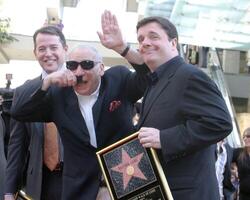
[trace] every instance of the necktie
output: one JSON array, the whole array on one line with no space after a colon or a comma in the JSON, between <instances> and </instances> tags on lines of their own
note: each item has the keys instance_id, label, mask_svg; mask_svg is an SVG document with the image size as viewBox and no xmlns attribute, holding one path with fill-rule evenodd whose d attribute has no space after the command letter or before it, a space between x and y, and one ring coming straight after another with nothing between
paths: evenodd
<instances>
[{"instance_id":1,"label":"necktie","mask_svg":"<svg viewBox=\"0 0 250 200\"><path fill-rule=\"evenodd\" d=\"M50 123L44 123L44 162L47 167L52 171L56 168L59 162L59 145L57 129L54 123L52 122Z\"/></svg>"}]
</instances>

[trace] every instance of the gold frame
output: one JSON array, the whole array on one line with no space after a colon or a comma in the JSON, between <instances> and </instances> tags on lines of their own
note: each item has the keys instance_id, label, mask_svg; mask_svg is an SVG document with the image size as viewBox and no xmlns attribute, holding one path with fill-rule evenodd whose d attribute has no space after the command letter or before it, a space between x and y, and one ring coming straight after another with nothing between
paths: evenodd
<instances>
[{"instance_id":1,"label":"gold frame","mask_svg":"<svg viewBox=\"0 0 250 200\"><path fill-rule=\"evenodd\" d=\"M25 200L32 200L32 198L27 195L23 190L19 190L16 194L14 199L17 200L19 197Z\"/></svg>"},{"instance_id":2,"label":"gold frame","mask_svg":"<svg viewBox=\"0 0 250 200\"><path fill-rule=\"evenodd\" d=\"M117 195L112 192L113 187L111 182L108 177L109 176L106 169L105 170L106 165L104 161L103 160L103 156L104 154L113 150L116 148L121 146L137 138L138 136L138 132L135 133L109 146L101 150L96 153L103 175L104 178L112 200L119 200L126 199L126 194L125 196L120 198L116 196ZM150 158L151 165L155 166L156 170L153 171L158 175L158 179L153 183L155 184L159 184L157 187L160 187L161 190L164 195L164 199L169 200L173 200L173 196L172 195L164 173L158 157L156 152L153 148L149 148L149 151L146 153L151 154ZM130 193L136 193L136 191L132 192ZM133 199L135 197L133 197L129 199ZM137 194L135 195L139 195L141 194Z\"/></svg>"}]
</instances>

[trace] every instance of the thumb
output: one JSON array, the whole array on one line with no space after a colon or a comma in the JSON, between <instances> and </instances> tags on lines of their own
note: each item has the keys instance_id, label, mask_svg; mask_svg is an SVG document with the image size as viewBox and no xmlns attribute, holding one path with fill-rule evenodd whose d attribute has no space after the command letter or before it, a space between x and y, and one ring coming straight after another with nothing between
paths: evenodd
<instances>
[{"instance_id":1,"label":"thumb","mask_svg":"<svg viewBox=\"0 0 250 200\"><path fill-rule=\"evenodd\" d=\"M97 30L97 34L101 42L102 41L104 40L104 37L102 33L98 31Z\"/></svg>"}]
</instances>

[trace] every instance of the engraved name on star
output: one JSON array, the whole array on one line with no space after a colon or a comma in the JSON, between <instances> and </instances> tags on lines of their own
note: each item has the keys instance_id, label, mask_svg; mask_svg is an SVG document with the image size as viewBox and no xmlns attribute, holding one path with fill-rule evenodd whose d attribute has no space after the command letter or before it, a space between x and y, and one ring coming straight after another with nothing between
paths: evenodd
<instances>
[{"instance_id":1,"label":"engraved name on star","mask_svg":"<svg viewBox=\"0 0 250 200\"><path fill-rule=\"evenodd\" d=\"M143 153L141 153L136 156L132 158L129 156L127 152L123 149L122 150L122 162L116 166L111 168L111 170L118 172L123 174L123 189L125 190L128 184L132 177L137 177L142 179L147 180L147 179L139 168L138 163L139 165L140 160L142 159Z\"/></svg>"}]
</instances>

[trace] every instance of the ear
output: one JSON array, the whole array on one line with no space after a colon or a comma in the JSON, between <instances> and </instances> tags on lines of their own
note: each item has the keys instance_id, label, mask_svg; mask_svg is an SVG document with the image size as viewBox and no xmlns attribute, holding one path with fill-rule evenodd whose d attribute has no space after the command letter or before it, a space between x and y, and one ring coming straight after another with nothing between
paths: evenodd
<instances>
[{"instance_id":1,"label":"ear","mask_svg":"<svg viewBox=\"0 0 250 200\"><path fill-rule=\"evenodd\" d=\"M102 76L104 75L104 64L102 62L99 67L99 75Z\"/></svg>"},{"instance_id":2,"label":"ear","mask_svg":"<svg viewBox=\"0 0 250 200\"><path fill-rule=\"evenodd\" d=\"M68 45L66 45L63 47L66 52L68 51Z\"/></svg>"},{"instance_id":3,"label":"ear","mask_svg":"<svg viewBox=\"0 0 250 200\"><path fill-rule=\"evenodd\" d=\"M37 58L36 51L36 49L33 49L34 56Z\"/></svg>"},{"instance_id":4,"label":"ear","mask_svg":"<svg viewBox=\"0 0 250 200\"><path fill-rule=\"evenodd\" d=\"M171 40L171 43L173 47L177 48L177 38L175 38Z\"/></svg>"}]
</instances>

